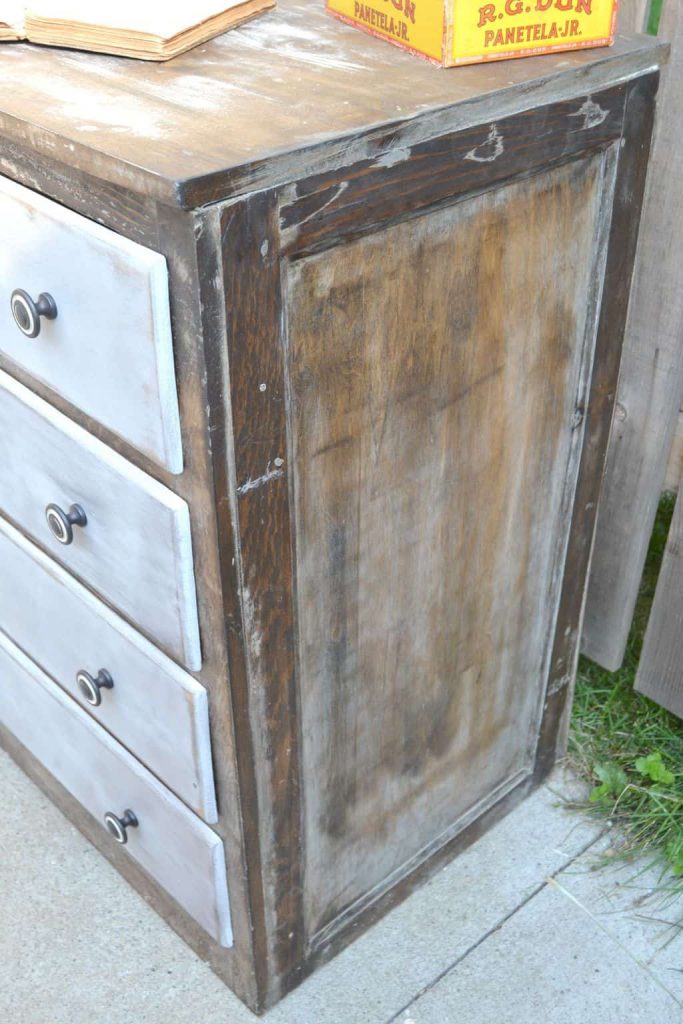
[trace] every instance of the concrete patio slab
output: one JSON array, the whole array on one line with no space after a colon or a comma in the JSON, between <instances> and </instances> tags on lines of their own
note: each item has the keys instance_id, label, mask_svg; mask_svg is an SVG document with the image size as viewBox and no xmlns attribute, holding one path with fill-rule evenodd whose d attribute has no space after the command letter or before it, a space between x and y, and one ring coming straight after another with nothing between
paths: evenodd
<instances>
[{"instance_id":1,"label":"concrete patio slab","mask_svg":"<svg viewBox=\"0 0 683 1024\"><path fill-rule=\"evenodd\" d=\"M683 1005L683 900L662 884L662 864L643 858L636 862L617 860L607 864L603 855L612 853L609 837L605 837L579 857L556 880L564 894L591 916L598 927L620 944Z\"/></svg>"},{"instance_id":2,"label":"concrete patio slab","mask_svg":"<svg viewBox=\"0 0 683 1024\"><path fill-rule=\"evenodd\" d=\"M507 954L497 952L502 936L513 935L520 966L536 963L552 938L559 975L540 970L519 975L520 985L529 986L540 1007L577 964L576 1008L584 1017L559 1016L563 1024L577 1020L608 1024L599 985L586 983L586 946L599 936L604 974L628 982L629 1005L666 1010L669 1017L650 1016L648 1024L674 1020L679 1004L656 982L653 971L639 966L575 904L573 897L548 884L550 878L566 888L584 883L576 869L598 846L604 826L560 807L562 794L575 792L575 782L560 773L509 816L262 1019L270 1024L381 1024L422 1014L418 1024L503 1023L495 1007L495 986L514 982L509 961L500 979L480 973L485 954L500 964ZM4 796L0 838L0 1020L20 1024L255 1024L256 1019L66 820L4 754L0 753L0 784ZM525 924L538 905L549 935ZM621 1016L617 1024L636 1024L642 1017ZM454 978L465 1017L453 1000ZM507 1019L534 1024L534 1019L526 1015ZM538 1024L552 1024L544 1014ZM564 1008L573 1006L567 993ZM595 1001L595 1012L584 1012Z\"/></svg>"},{"instance_id":3,"label":"concrete patio slab","mask_svg":"<svg viewBox=\"0 0 683 1024\"><path fill-rule=\"evenodd\" d=\"M474 1021L489 1024L661 1024L672 1024L683 1019L681 1006L662 988L654 977L639 966L630 953L598 927L590 916L558 890L548 885L446 976L401 1015L401 1024L445 1024Z\"/></svg>"}]
</instances>

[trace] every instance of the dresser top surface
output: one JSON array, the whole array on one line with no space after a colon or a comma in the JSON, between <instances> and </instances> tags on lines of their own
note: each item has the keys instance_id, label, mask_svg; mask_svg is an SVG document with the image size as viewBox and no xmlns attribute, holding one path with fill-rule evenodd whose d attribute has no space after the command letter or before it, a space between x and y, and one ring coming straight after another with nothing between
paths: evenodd
<instances>
[{"instance_id":1,"label":"dresser top surface","mask_svg":"<svg viewBox=\"0 0 683 1024\"><path fill-rule=\"evenodd\" d=\"M645 36L618 36L614 46L444 70L326 15L322 0L280 0L279 8L167 63L153 63L14 43L0 45L0 137L98 178L173 205L193 207L257 188L286 182L352 159L379 157L388 149L409 146L437 134L509 114L542 103L596 91L659 65L666 59L667 46ZM11 153L0 139L0 168L11 174Z\"/></svg>"}]
</instances>

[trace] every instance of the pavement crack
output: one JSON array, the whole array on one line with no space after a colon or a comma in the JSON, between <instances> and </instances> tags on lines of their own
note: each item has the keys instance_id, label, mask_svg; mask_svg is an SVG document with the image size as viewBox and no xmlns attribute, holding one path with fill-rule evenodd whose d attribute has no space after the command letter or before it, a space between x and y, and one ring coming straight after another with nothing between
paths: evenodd
<instances>
[{"instance_id":1,"label":"pavement crack","mask_svg":"<svg viewBox=\"0 0 683 1024\"><path fill-rule=\"evenodd\" d=\"M573 863L603 838L604 831L586 843L551 875L545 878L509 912L503 916L475 942L470 946L424 986L403 1006L384 1023L387 1024L396 1024L401 1016L407 1012L418 1000L438 984L490 937L500 930L509 920L529 903Z\"/></svg>"},{"instance_id":2,"label":"pavement crack","mask_svg":"<svg viewBox=\"0 0 683 1024\"><path fill-rule=\"evenodd\" d=\"M678 1005L683 1006L683 1002L663 983L659 977L650 970L648 964L640 959L620 940L618 936L603 925L598 916L594 913L572 893L567 889L554 876L548 879L548 884L554 888L567 898L576 906L585 913L597 928L617 945L641 969L646 972L655 983Z\"/></svg>"}]
</instances>

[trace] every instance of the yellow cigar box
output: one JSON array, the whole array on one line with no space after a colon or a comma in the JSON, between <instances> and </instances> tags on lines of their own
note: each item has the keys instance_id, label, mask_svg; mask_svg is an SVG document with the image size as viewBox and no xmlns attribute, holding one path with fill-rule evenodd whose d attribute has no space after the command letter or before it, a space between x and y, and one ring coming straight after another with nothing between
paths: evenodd
<instances>
[{"instance_id":1,"label":"yellow cigar box","mask_svg":"<svg viewBox=\"0 0 683 1024\"><path fill-rule=\"evenodd\" d=\"M519 57L549 52L610 45L613 41L617 4L617 0L481 0L325 0L328 11L346 22L393 43L404 49L445 66L450 66Z\"/></svg>"}]
</instances>

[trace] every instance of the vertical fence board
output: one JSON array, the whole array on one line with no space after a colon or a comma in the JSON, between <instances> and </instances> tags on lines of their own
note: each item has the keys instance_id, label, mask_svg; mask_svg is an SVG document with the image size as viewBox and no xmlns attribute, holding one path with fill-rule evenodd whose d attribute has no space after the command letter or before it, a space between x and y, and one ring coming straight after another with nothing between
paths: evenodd
<instances>
[{"instance_id":1,"label":"vertical fence board","mask_svg":"<svg viewBox=\"0 0 683 1024\"><path fill-rule=\"evenodd\" d=\"M593 560L587 595L582 651L608 670L616 670L622 662L650 536L665 475L683 392L683 289L679 280L683 258L683 93L683 0L665 0L659 36L672 42L672 54L660 95L657 130L633 283L621 374L597 522Z\"/></svg>"},{"instance_id":2,"label":"vertical fence board","mask_svg":"<svg viewBox=\"0 0 683 1024\"><path fill-rule=\"evenodd\" d=\"M644 642L636 680L636 689L683 719L683 496L679 496L670 529Z\"/></svg>"},{"instance_id":3,"label":"vertical fence board","mask_svg":"<svg viewBox=\"0 0 683 1024\"><path fill-rule=\"evenodd\" d=\"M645 25L648 10L650 5L649 0L620 0L617 18L617 30L620 32L643 32Z\"/></svg>"},{"instance_id":4,"label":"vertical fence board","mask_svg":"<svg viewBox=\"0 0 683 1024\"><path fill-rule=\"evenodd\" d=\"M678 416L674 439L669 458L665 481L665 489L676 491L679 487L680 482L683 477L683 408Z\"/></svg>"}]
</instances>

